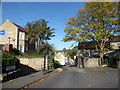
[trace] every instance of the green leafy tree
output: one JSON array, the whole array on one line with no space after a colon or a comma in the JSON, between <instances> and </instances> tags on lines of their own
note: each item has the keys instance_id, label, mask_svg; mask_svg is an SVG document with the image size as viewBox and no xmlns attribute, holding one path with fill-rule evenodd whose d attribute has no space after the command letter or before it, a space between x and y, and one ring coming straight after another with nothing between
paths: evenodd
<instances>
[{"instance_id":1,"label":"green leafy tree","mask_svg":"<svg viewBox=\"0 0 120 90\"><path fill-rule=\"evenodd\" d=\"M48 40L51 40L51 36L52 37L56 36L54 34L54 30L56 29L52 29L47 25L48 23L45 19L41 19L36 21L30 22L28 22L25 27L26 27L26 28L28 31L28 39L29 43L36 42L37 42L37 51L40 55L44 57L44 71L46 68L46 60L49 55L49 59L50 57L50 55L52 51L52 47L48 44Z\"/></svg>"},{"instance_id":2,"label":"green leafy tree","mask_svg":"<svg viewBox=\"0 0 120 90\"><path fill-rule=\"evenodd\" d=\"M48 53L49 53L47 58L48 60L48 70L51 69L53 69L54 65L55 50L54 45L48 45Z\"/></svg>"},{"instance_id":3,"label":"green leafy tree","mask_svg":"<svg viewBox=\"0 0 120 90\"><path fill-rule=\"evenodd\" d=\"M48 59L48 65L49 67L52 63L53 57L54 59L55 54L53 46L47 43L46 43L42 44L42 45L38 47L38 53L42 56L40 57L44 57L44 70L46 70L46 62ZM49 68L48 67L48 69L49 69Z\"/></svg>"},{"instance_id":4,"label":"green leafy tree","mask_svg":"<svg viewBox=\"0 0 120 90\"><path fill-rule=\"evenodd\" d=\"M66 47L65 49L64 47L62 51L64 52L64 55L66 55L67 51Z\"/></svg>"},{"instance_id":5,"label":"green leafy tree","mask_svg":"<svg viewBox=\"0 0 120 90\"><path fill-rule=\"evenodd\" d=\"M79 42L86 41L93 41L95 44L97 50L99 50L100 54L100 64L101 66L103 62L103 58L104 52L106 49L105 47L116 33L119 29L118 23L119 25L118 18L118 2L86 2L85 5L85 7L79 10L77 14L77 16L68 18L66 24L68 25L66 26L64 31L66 34L66 35L63 40L66 42L67 41L75 41Z\"/></svg>"},{"instance_id":6,"label":"green leafy tree","mask_svg":"<svg viewBox=\"0 0 120 90\"><path fill-rule=\"evenodd\" d=\"M39 45L46 42L48 41L46 40L51 40L51 36L52 37L56 36L52 34L54 34L54 30L56 29L52 29L47 25L48 23L49 22L45 21L45 19L41 19L36 21L30 22L28 22L25 27L26 27L26 28L28 31L28 37L29 43L33 43L31 42L36 41L37 43L37 47L41 46Z\"/></svg>"},{"instance_id":7,"label":"green leafy tree","mask_svg":"<svg viewBox=\"0 0 120 90\"><path fill-rule=\"evenodd\" d=\"M74 60L74 56L76 56L77 50L78 49L73 49L75 48L72 49L68 51L68 56L69 54L70 58Z\"/></svg>"}]
</instances>

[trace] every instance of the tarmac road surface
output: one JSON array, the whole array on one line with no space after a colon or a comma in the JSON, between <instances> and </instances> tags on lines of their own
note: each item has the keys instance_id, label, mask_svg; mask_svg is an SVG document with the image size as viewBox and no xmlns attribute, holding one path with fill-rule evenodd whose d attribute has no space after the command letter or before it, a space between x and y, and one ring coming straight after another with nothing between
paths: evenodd
<instances>
[{"instance_id":1,"label":"tarmac road surface","mask_svg":"<svg viewBox=\"0 0 120 90\"><path fill-rule=\"evenodd\" d=\"M118 70L116 69L108 69L110 68L104 69L100 68L92 69L88 69L86 68L82 69L74 67L67 67L65 66L61 68L64 69L60 72L47 79L43 81L39 82L36 84L28 88L118 88Z\"/></svg>"}]
</instances>

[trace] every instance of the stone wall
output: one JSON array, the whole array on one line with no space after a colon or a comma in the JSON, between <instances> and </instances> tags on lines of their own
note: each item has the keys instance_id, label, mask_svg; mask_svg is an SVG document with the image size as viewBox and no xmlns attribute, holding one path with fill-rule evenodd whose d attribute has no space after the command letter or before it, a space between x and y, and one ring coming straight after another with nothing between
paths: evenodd
<instances>
[{"instance_id":1,"label":"stone wall","mask_svg":"<svg viewBox=\"0 0 120 90\"><path fill-rule=\"evenodd\" d=\"M99 67L99 62L98 64L99 58L89 58L83 62L85 63L84 66L85 67L91 67L89 68L94 67Z\"/></svg>"},{"instance_id":2,"label":"stone wall","mask_svg":"<svg viewBox=\"0 0 120 90\"><path fill-rule=\"evenodd\" d=\"M117 61L117 68L120 69L120 61Z\"/></svg>"},{"instance_id":3,"label":"stone wall","mask_svg":"<svg viewBox=\"0 0 120 90\"><path fill-rule=\"evenodd\" d=\"M0 24L0 30L5 30L6 31L5 35L0 35L0 44L5 44L3 45L8 44L9 44L9 41L11 45L12 43L14 48L15 46L16 48L16 44L17 36L16 32L18 28L11 22L7 19L1 26ZM9 36L10 38L11 39L8 38ZM14 42L14 40L15 40L15 41Z\"/></svg>"},{"instance_id":4,"label":"stone wall","mask_svg":"<svg viewBox=\"0 0 120 90\"><path fill-rule=\"evenodd\" d=\"M28 66L36 70L42 70L44 65L44 58L19 58L21 64L27 65ZM46 62L46 68L47 66L47 60Z\"/></svg>"}]
</instances>

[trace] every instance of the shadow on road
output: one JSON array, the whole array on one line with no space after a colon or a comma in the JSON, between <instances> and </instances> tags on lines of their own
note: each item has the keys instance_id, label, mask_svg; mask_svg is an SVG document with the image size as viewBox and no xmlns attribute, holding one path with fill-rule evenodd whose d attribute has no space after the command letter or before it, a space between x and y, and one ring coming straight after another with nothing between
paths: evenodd
<instances>
[{"instance_id":1,"label":"shadow on road","mask_svg":"<svg viewBox=\"0 0 120 90\"><path fill-rule=\"evenodd\" d=\"M19 77L24 76L37 72L36 70L26 65L20 64L19 67L20 69L15 72L13 72L7 75L3 76L3 78L2 82L5 82Z\"/></svg>"}]
</instances>

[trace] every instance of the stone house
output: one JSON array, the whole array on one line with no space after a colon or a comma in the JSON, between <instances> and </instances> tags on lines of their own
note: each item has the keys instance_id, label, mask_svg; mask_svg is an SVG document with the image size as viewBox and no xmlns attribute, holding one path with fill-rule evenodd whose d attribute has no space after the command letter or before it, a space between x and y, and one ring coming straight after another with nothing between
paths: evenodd
<instances>
[{"instance_id":1,"label":"stone house","mask_svg":"<svg viewBox=\"0 0 120 90\"><path fill-rule=\"evenodd\" d=\"M65 55L65 53L61 51L59 51L55 53L54 61L55 59L55 61L59 61L61 65L74 65L74 60L72 59L67 55Z\"/></svg>"},{"instance_id":2,"label":"stone house","mask_svg":"<svg viewBox=\"0 0 120 90\"><path fill-rule=\"evenodd\" d=\"M88 41L90 42L80 42L78 45L78 53L77 51L78 63L79 61L81 66L83 64L81 62L82 60L80 56L80 54L83 54L82 58L84 58L83 63L84 61L84 66L87 67L98 67L99 65L99 50L98 52L95 48L95 44L91 41L92 42ZM105 57L108 57L109 58L109 62L111 63L115 63L116 61L112 59L118 55L117 53L120 53L119 51L120 49L120 36L114 36L111 40L105 47L109 49L110 50L104 53Z\"/></svg>"},{"instance_id":3,"label":"stone house","mask_svg":"<svg viewBox=\"0 0 120 90\"><path fill-rule=\"evenodd\" d=\"M6 33L4 35L0 35L0 44L4 45L9 44L7 45L11 44L14 46L12 47L17 49L22 53L24 53L27 49L28 51L28 43L27 34L28 34L27 30L20 26L14 23L7 19L0 25L0 31L4 31Z\"/></svg>"},{"instance_id":4,"label":"stone house","mask_svg":"<svg viewBox=\"0 0 120 90\"><path fill-rule=\"evenodd\" d=\"M61 65L65 65L65 61L66 63L65 58L65 54L64 56L63 52L56 52L55 55L54 59L55 61L59 61Z\"/></svg>"}]
</instances>

